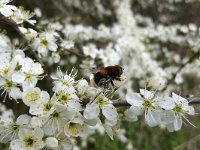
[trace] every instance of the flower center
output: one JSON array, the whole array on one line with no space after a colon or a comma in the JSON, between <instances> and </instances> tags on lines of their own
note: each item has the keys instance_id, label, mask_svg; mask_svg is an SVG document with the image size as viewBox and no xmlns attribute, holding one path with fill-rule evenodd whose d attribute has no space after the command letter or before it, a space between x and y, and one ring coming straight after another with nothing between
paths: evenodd
<instances>
[{"instance_id":1,"label":"flower center","mask_svg":"<svg viewBox=\"0 0 200 150\"><path fill-rule=\"evenodd\" d=\"M44 106L44 107L46 111L50 110L51 109L53 105L49 102Z\"/></svg>"},{"instance_id":2,"label":"flower center","mask_svg":"<svg viewBox=\"0 0 200 150\"><path fill-rule=\"evenodd\" d=\"M64 104L68 103L70 99L70 94L61 92L60 91L59 95L56 96L56 98L57 98L59 103Z\"/></svg>"},{"instance_id":3,"label":"flower center","mask_svg":"<svg viewBox=\"0 0 200 150\"><path fill-rule=\"evenodd\" d=\"M70 86L69 82L64 80L62 80L62 84L66 86Z\"/></svg>"},{"instance_id":4,"label":"flower center","mask_svg":"<svg viewBox=\"0 0 200 150\"><path fill-rule=\"evenodd\" d=\"M4 86L6 88L4 89L9 89L13 87L13 83L12 82L7 80Z\"/></svg>"},{"instance_id":5,"label":"flower center","mask_svg":"<svg viewBox=\"0 0 200 150\"><path fill-rule=\"evenodd\" d=\"M66 129L67 133L70 135L75 137L78 136L79 132L78 128L76 127L79 127L75 125L77 124L75 123L70 122Z\"/></svg>"},{"instance_id":6,"label":"flower center","mask_svg":"<svg viewBox=\"0 0 200 150\"><path fill-rule=\"evenodd\" d=\"M30 102L32 101L36 101L36 100L40 99L40 94L38 92L34 91L32 92L30 92L25 95L25 99Z\"/></svg>"},{"instance_id":7,"label":"flower center","mask_svg":"<svg viewBox=\"0 0 200 150\"><path fill-rule=\"evenodd\" d=\"M10 125L12 126L10 127L14 130L12 131L15 131L19 129L19 125L15 123L14 123Z\"/></svg>"},{"instance_id":8,"label":"flower center","mask_svg":"<svg viewBox=\"0 0 200 150\"><path fill-rule=\"evenodd\" d=\"M46 39L42 39L41 41L41 45L42 44L47 47L48 45L48 41Z\"/></svg>"},{"instance_id":9,"label":"flower center","mask_svg":"<svg viewBox=\"0 0 200 150\"><path fill-rule=\"evenodd\" d=\"M29 137L24 140L26 146L29 147L33 146L33 145L35 141L35 139L33 137Z\"/></svg>"},{"instance_id":10,"label":"flower center","mask_svg":"<svg viewBox=\"0 0 200 150\"><path fill-rule=\"evenodd\" d=\"M58 118L59 117L59 113L57 112L55 112L52 114L53 118Z\"/></svg>"},{"instance_id":11,"label":"flower center","mask_svg":"<svg viewBox=\"0 0 200 150\"><path fill-rule=\"evenodd\" d=\"M144 101L143 106L146 108L154 108L153 104L152 106L152 101L153 100L144 98Z\"/></svg>"},{"instance_id":12,"label":"flower center","mask_svg":"<svg viewBox=\"0 0 200 150\"><path fill-rule=\"evenodd\" d=\"M26 74L26 79L31 79L32 75L33 74L27 73Z\"/></svg>"},{"instance_id":13,"label":"flower center","mask_svg":"<svg viewBox=\"0 0 200 150\"><path fill-rule=\"evenodd\" d=\"M101 97L97 97L96 103L102 108L107 104L109 103L108 99L104 98L106 97L99 96Z\"/></svg>"},{"instance_id":14,"label":"flower center","mask_svg":"<svg viewBox=\"0 0 200 150\"><path fill-rule=\"evenodd\" d=\"M1 71L0 69L0 75L4 76L5 75L9 72L11 68L9 67L5 68L4 67Z\"/></svg>"},{"instance_id":15,"label":"flower center","mask_svg":"<svg viewBox=\"0 0 200 150\"><path fill-rule=\"evenodd\" d=\"M176 104L174 108L173 109L174 112L179 113L184 113L184 109L183 111L182 106L181 104Z\"/></svg>"}]
</instances>

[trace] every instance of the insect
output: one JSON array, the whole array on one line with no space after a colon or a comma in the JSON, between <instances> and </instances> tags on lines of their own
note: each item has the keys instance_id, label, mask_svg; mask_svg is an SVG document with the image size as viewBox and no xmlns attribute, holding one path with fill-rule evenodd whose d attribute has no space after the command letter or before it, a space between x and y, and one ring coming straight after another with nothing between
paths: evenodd
<instances>
[{"instance_id":1,"label":"insect","mask_svg":"<svg viewBox=\"0 0 200 150\"><path fill-rule=\"evenodd\" d=\"M97 86L106 88L109 86L110 82L111 84L114 88L114 84L113 80L116 80L121 81L120 77L121 77L122 74L124 69L119 65L114 65L116 66L109 66L101 68L98 72L94 73L93 79L94 81Z\"/></svg>"}]
</instances>

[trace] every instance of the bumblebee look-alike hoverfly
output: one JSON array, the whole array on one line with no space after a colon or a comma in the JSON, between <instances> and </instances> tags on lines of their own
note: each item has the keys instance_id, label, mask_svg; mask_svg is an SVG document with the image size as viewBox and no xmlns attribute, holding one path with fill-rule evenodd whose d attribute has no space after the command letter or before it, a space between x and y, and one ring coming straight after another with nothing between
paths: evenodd
<instances>
[{"instance_id":1,"label":"bumblebee look-alike hoverfly","mask_svg":"<svg viewBox=\"0 0 200 150\"><path fill-rule=\"evenodd\" d=\"M97 86L107 88L109 85L110 83L114 88L114 84L113 80L115 80L122 81L121 76L123 72L124 69L119 65L115 65L113 66L109 66L101 68L100 69L99 71L93 74L93 78L94 82Z\"/></svg>"}]
</instances>

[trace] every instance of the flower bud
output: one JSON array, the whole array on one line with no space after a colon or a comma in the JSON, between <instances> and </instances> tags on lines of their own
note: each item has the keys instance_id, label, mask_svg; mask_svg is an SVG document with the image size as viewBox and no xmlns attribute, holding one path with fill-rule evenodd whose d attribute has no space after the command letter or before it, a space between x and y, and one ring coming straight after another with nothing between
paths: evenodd
<instances>
[{"instance_id":1,"label":"flower bud","mask_svg":"<svg viewBox=\"0 0 200 150\"><path fill-rule=\"evenodd\" d=\"M52 137L48 137L45 141L46 148L53 149L57 148L58 146L58 140L56 138Z\"/></svg>"}]
</instances>

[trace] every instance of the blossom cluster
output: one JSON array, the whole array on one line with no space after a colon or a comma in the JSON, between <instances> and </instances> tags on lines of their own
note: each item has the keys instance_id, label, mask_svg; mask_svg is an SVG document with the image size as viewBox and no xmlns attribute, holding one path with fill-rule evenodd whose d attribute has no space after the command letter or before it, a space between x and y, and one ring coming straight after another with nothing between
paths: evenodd
<instances>
[{"instance_id":1,"label":"blossom cluster","mask_svg":"<svg viewBox=\"0 0 200 150\"><path fill-rule=\"evenodd\" d=\"M180 96L174 93L172 93L172 97L164 96L160 97L158 96L154 93L144 89L140 89L140 93L128 92L126 96L126 98L127 102L132 106L125 112L126 114L128 119L134 121L136 121L138 116L142 115L144 111L145 116L145 120L148 125L151 126L161 125L165 125L170 132L177 131L181 129L182 123L182 118L186 122L190 123L186 115L194 115L195 113L193 106L189 106L188 101Z\"/></svg>"}]
</instances>

